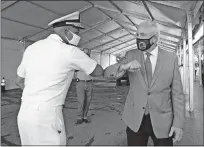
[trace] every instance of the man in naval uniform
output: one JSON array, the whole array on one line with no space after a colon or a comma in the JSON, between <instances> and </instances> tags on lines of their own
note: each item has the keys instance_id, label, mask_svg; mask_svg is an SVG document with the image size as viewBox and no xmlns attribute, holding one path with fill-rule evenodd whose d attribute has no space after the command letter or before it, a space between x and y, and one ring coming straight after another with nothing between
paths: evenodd
<instances>
[{"instance_id":1,"label":"man in naval uniform","mask_svg":"<svg viewBox=\"0 0 204 147\"><path fill-rule=\"evenodd\" d=\"M17 70L17 78L16 83L23 91L21 99L22 100L20 109L18 115L17 122L22 145L66 145L66 135L62 110L62 106L65 102L66 95L76 69L84 72L88 75L94 76L103 76L103 70L101 66L97 64L97 62L93 60L77 47L80 40L80 38L77 34L79 33L79 29L84 29L80 22L80 14L78 11L55 20L49 23L48 26L53 27L55 34L50 34L47 38L38 41L29 46L25 51L21 62Z\"/></svg>"}]
</instances>

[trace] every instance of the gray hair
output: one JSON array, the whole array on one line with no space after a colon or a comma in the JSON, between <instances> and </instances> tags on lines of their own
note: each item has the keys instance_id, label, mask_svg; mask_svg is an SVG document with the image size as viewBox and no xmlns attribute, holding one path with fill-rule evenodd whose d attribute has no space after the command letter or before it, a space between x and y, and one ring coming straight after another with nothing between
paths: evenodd
<instances>
[{"instance_id":1,"label":"gray hair","mask_svg":"<svg viewBox=\"0 0 204 147\"><path fill-rule=\"evenodd\" d=\"M155 21L147 20L148 21L144 21L140 23L138 27L152 28L151 29L153 34L157 36L159 42L160 36L160 31L158 27L158 26Z\"/></svg>"}]
</instances>

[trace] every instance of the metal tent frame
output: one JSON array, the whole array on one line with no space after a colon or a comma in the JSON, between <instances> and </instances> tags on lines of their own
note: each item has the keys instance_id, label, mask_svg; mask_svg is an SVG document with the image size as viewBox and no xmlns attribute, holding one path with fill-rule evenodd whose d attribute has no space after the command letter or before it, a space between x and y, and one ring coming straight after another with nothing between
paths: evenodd
<instances>
[{"instance_id":1,"label":"metal tent frame","mask_svg":"<svg viewBox=\"0 0 204 147\"><path fill-rule=\"evenodd\" d=\"M160 40L158 44L162 49L171 52L177 53L180 64L183 57L184 71L187 71L187 56L188 58L190 83L189 90L190 107L189 110L193 112L193 94L194 96L193 73L194 68L193 53L192 32L196 24L202 23L199 20L200 16L203 16L203 1L156 1L152 0L142 1L133 1L129 0L123 1L114 1L110 0L104 1L92 1L88 0L80 1L18 1L1 1L2 6L1 10L2 18L1 16L2 24L2 39L17 40L23 40L31 43L44 38L54 32L47 25L50 21L59 17L78 10L81 12L82 20L82 24L87 28L79 33L82 39L79 45L82 48L89 48L94 53L100 55L100 64L102 61L102 56L107 54L109 57L109 66L110 64L110 56L113 55L119 57L123 57L126 51L138 48L135 43L135 36L138 24L144 20L154 20L157 24L160 30ZM186 82L188 79L184 73L184 91L188 94ZM188 40L188 49L189 55L186 54L186 40Z\"/></svg>"}]
</instances>

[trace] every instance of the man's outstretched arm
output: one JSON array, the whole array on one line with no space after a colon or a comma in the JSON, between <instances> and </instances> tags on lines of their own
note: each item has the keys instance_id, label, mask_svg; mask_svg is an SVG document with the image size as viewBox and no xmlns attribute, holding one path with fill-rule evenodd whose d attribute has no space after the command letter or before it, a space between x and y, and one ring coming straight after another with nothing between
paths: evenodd
<instances>
[{"instance_id":1,"label":"man's outstretched arm","mask_svg":"<svg viewBox=\"0 0 204 147\"><path fill-rule=\"evenodd\" d=\"M104 78L109 79L117 79L123 76L126 72L126 71L133 72L137 70L137 69L141 67L140 63L136 60L130 61L128 55L129 57L129 53L127 52L125 56L122 61L121 61L118 63L108 66L104 71Z\"/></svg>"}]
</instances>

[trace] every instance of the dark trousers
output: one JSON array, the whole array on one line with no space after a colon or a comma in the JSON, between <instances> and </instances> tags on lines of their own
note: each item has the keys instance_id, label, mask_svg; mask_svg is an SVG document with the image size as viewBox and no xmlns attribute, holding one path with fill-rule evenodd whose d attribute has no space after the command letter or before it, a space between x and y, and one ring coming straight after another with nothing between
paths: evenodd
<instances>
[{"instance_id":1,"label":"dark trousers","mask_svg":"<svg viewBox=\"0 0 204 147\"><path fill-rule=\"evenodd\" d=\"M1 86L1 93L4 93L5 91L5 86Z\"/></svg>"},{"instance_id":2,"label":"dark trousers","mask_svg":"<svg viewBox=\"0 0 204 147\"><path fill-rule=\"evenodd\" d=\"M92 96L92 82L87 82L79 81L81 82L77 82L76 87L77 94L78 104L78 109L77 116L78 114L78 119L85 118L87 118L88 110L89 112L89 107L91 102Z\"/></svg>"},{"instance_id":3,"label":"dark trousers","mask_svg":"<svg viewBox=\"0 0 204 147\"><path fill-rule=\"evenodd\" d=\"M139 128L138 132L136 132L132 131L128 126L126 130L127 136L128 147L129 146L147 146L148 140L150 135L153 141L155 146L173 146L173 141L172 137L168 138L162 138L160 139L156 138L155 133L154 135L153 129L151 124L150 115L144 115L140 128Z\"/></svg>"}]
</instances>

